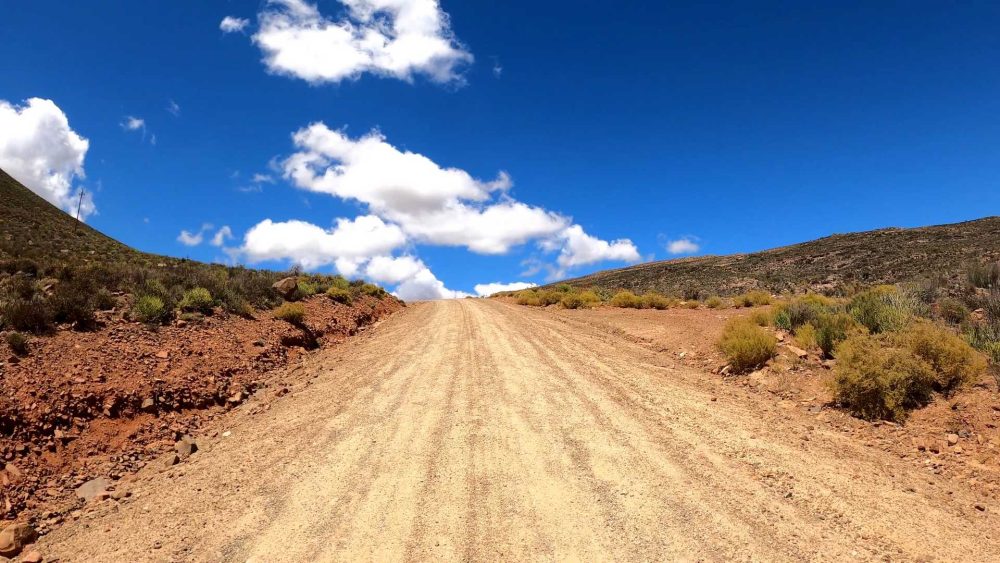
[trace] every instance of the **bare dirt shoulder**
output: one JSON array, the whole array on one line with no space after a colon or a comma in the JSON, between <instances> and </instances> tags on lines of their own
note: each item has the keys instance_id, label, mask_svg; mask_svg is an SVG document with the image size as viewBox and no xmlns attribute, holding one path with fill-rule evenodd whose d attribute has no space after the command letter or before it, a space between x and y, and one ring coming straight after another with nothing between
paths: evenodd
<instances>
[{"instance_id":1,"label":"bare dirt shoulder","mask_svg":"<svg viewBox=\"0 0 1000 563\"><path fill-rule=\"evenodd\" d=\"M1000 499L1000 390L994 374L988 374L975 384L947 398L938 396L930 405L912 412L905 424L861 421L838 409L826 384L831 372L816 354L801 356L790 335L778 331L780 355L763 369L744 376L717 375L726 362L715 346L728 318L750 314L748 309L703 309L637 310L605 307L588 310L566 310L553 307L546 311L552 315L620 335L683 365L706 371L705 378L726 385L736 385L808 414L819 424L838 430L868 447L882 450L926 471L930 478L947 478L948 482L974 489L978 495L995 503Z\"/></svg>"},{"instance_id":2,"label":"bare dirt shoulder","mask_svg":"<svg viewBox=\"0 0 1000 563\"><path fill-rule=\"evenodd\" d=\"M173 447L176 441L260 392L283 394L290 367L296 365L310 348L333 346L403 306L396 299L362 296L348 307L320 295L304 302L306 319L304 327L295 327L263 311L250 318L225 315L221 311L198 322L179 322L155 329L123 320L120 311L104 315L101 329L91 332L57 331L53 336L32 338L28 355L19 357L0 343L0 507L7 517L32 522L42 534L70 517L85 502L76 495L76 488L97 476L113 481L127 477Z\"/></svg>"}]
</instances>

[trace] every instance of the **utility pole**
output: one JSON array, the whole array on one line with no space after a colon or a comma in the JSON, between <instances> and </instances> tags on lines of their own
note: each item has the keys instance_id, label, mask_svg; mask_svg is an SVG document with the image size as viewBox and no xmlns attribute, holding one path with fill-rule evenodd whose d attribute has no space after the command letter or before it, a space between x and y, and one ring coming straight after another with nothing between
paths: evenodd
<instances>
[{"instance_id":1,"label":"utility pole","mask_svg":"<svg viewBox=\"0 0 1000 563\"><path fill-rule=\"evenodd\" d=\"M78 207L76 215L77 222L74 226L74 231L76 231L80 222L80 215L82 208L82 202L85 193L85 189L81 187L80 194L78 203Z\"/></svg>"}]
</instances>

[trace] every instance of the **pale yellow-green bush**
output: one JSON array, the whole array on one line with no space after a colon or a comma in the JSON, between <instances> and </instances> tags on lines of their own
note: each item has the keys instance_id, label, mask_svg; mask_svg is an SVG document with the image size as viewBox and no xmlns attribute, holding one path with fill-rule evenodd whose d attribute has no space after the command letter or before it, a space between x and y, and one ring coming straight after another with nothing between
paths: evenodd
<instances>
[{"instance_id":1,"label":"pale yellow-green bush","mask_svg":"<svg viewBox=\"0 0 1000 563\"><path fill-rule=\"evenodd\" d=\"M644 305L643 299L640 297L629 291L620 291L612 297L609 304L615 307L641 309Z\"/></svg>"},{"instance_id":2,"label":"pale yellow-green bush","mask_svg":"<svg viewBox=\"0 0 1000 563\"><path fill-rule=\"evenodd\" d=\"M777 340L771 333L745 318L733 318L727 324L718 343L719 350L725 355L728 362L736 373L746 372L761 366L775 355Z\"/></svg>"},{"instance_id":3,"label":"pale yellow-green bush","mask_svg":"<svg viewBox=\"0 0 1000 563\"><path fill-rule=\"evenodd\" d=\"M929 364L906 349L894 346L890 338L886 336L857 333L843 341L837 348L837 364L830 384L836 400L857 416L869 420L883 419L902 421L907 417L908 410L922 405L929 401L935 380L934 370Z\"/></svg>"},{"instance_id":4,"label":"pale yellow-green bush","mask_svg":"<svg viewBox=\"0 0 1000 563\"><path fill-rule=\"evenodd\" d=\"M939 326L928 320L920 320L914 322L894 338L898 344L929 364L935 372L934 388L944 393L949 393L958 388L975 382L985 371L987 367L986 359L964 340L946 328Z\"/></svg>"},{"instance_id":5,"label":"pale yellow-green bush","mask_svg":"<svg viewBox=\"0 0 1000 563\"><path fill-rule=\"evenodd\" d=\"M275 318L282 320L294 325L299 325L303 322L305 315L304 307L299 303L293 303L289 302L281 305L274 310L274 314Z\"/></svg>"},{"instance_id":6,"label":"pale yellow-green bush","mask_svg":"<svg viewBox=\"0 0 1000 563\"><path fill-rule=\"evenodd\" d=\"M570 309L590 308L598 305L601 301L598 295L594 291L571 291L564 294L560 302L563 307Z\"/></svg>"},{"instance_id":7,"label":"pale yellow-green bush","mask_svg":"<svg viewBox=\"0 0 1000 563\"><path fill-rule=\"evenodd\" d=\"M752 307L766 305L770 304L772 301L772 297L769 293L759 290L755 290L739 295L734 298L734 302L737 307Z\"/></svg>"},{"instance_id":8,"label":"pale yellow-green bush","mask_svg":"<svg viewBox=\"0 0 1000 563\"><path fill-rule=\"evenodd\" d=\"M655 292L648 292L642 296L643 306L645 308L650 308L660 310L668 309L675 304L676 300L667 297Z\"/></svg>"}]
</instances>

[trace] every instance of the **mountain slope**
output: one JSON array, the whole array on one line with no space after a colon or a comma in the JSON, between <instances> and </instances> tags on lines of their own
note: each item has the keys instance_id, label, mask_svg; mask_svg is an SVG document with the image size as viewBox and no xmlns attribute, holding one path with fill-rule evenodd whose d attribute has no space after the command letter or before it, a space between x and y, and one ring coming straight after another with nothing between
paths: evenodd
<instances>
[{"instance_id":1,"label":"mountain slope","mask_svg":"<svg viewBox=\"0 0 1000 563\"><path fill-rule=\"evenodd\" d=\"M697 257L646 263L624 268L599 272L564 282L577 287L596 287L610 291L626 289L636 292L657 291L667 294L734 294L756 287L776 292L813 290L828 291L854 283L864 284L895 283L944 276L954 283L960 278L963 268L971 262L1000 259L1000 217L994 216L968 222L910 229L891 228L865 232L834 235L809 242L748 254Z\"/></svg>"},{"instance_id":2,"label":"mountain slope","mask_svg":"<svg viewBox=\"0 0 1000 563\"><path fill-rule=\"evenodd\" d=\"M5 172L0 169L0 259L21 258L75 262L151 259L155 257L137 251L105 235L70 216L37 195Z\"/></svg>"}]
</instances>

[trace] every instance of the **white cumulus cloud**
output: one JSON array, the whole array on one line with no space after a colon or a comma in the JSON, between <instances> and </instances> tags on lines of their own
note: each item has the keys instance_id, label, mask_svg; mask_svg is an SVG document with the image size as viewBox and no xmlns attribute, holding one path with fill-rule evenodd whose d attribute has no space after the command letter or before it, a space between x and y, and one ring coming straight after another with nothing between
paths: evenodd
<instances>
[{"instance_id":1,"label":"white cumulus cloud","mask_svg":"<svg viewBox=\"0 0 1000 563\"><path fill-rule=\"evenodd\" d=\"M686 237L675 240L668 241L666 245L666 250L671 254L676 255L697 253L700 249L700 245L690 237Z\"/></svg>"},{"instance_id":2,"label":"white cumulus cloud","mask_svg":"<svg viewBox=\"0 0 1000 563\"><path fill-rule=\"evenodd\" d=\"M295 132L293 139L299 150L283 162L284 173L297 187L367 204L372 212L398 225L415 241L435 245L462 246L481 254L501 254L532 239L553 236L569 225L569 220L561 215L515 201L504 193L512 185L509 176L501 171L494 180L482 181L462 169L442 167L424 155L397 149L376 131L354 140L320 122Z\"/></svg>"},{"instance_id":3,"label":"white cumulus cloud","mask_svg":"<svg viewBox=\"0 0 1000 563\"><path fill-rule=\"evenodd\" d=\"M354 275L362 264L373 256L387 254L406 243L406 237L398 226L385 223L377 216L367 215L350 220L343 218L337 220L333 228L327 229L302 221L294 220L283 222L277 222L267 219L254 226L245 234L241 252L251 263L269 260L290 260L310 270L324 265L333 264L342 275Z\"/></svg>"},{"instance_id":4,"label":"white cumulus cloud","mask_svg":"<svg viewBox=\"0 0 1000 563\"><path fill-rule=\"evenodd\" d=\"M534 287L537 287L537 284L528 282L516 282L508 283L494 282L490 283L478 284L474 286L475 293L482 297L493 295L493 294L506 291L516 291Z\"/></svg>"},{"instance_id":5,"label":"white cumulus cloud","mask_svg":"<svg viewBox=\"0 0 1000 563\"><path fill-rule=\"evenodd\" d=\"M399 284L393 293L401 299L409 301L448 299L456 299L471 296L467 293L449 289L425 266L408 279Z\"/></svg>"},{"instance_id":6,"label":"white cumulus cloud","mask_svg":"<svg viewBox=\"0 0 1000 563\"><path fill-rule=\"evenodd\" d=\"M74 187L74 181L85 177L84 161L90 143L70 128L67 117L53 101L39 98L29 98L22 107L14 105L4 100L0 100L0 167L9 174L34 192L53 204L74 215L80 200L80 189ZM96 211L91 195L88 191L84 196L80 208L80 218L84 220Z\"/></svg>"},{"instance_id":7,"label":"white cumulus cloud","mask_svg":"<svg viewBox=\"0 0 1000 563\"><path fill-rule=\"evenodd\" d=\"M409 255L397 256L376 256L369 261L364 271L365 277L375 282L396 286L394 293L397 297L409 301L462 298L468 296L468 293L448 289L431 271L420 259Z\"/></svg>"},{"instance_id":8,"label":"white cumulus cloud","mask_svg":"<svg viewBox=\"0 0 1000 563\"><path fill-rule=\"evenodd\" d=\"M345 9L339 20L320 13L316 4L303 0L269 0L258 16L260 26L251 39L262 51L264 64L273 73L296 77L312 83L336 82L356 78L365 73L411 81L415 75L423 75L436 82L442 83L460 81L460 69L474 59L453 36L447 15L436 0L339 0Z\"/></svg>"},{"instance_id":9,"label":"white cumulus cloud","mask_svg":"<svg viewBox=\"0 0 1000 563\"><path fill-rule=\"evenodd\" d=\"M389 284L398 284L417 275L421 270L426 268L423 262L417 258L407 255L397 257L385 256L374 256L368 263L365 269L365 276L374 281Z\"/></svg>"},{"instance_id":10,"label":"white cumulus cloud","mask_svg":"<svg viewBox=\"0 0 1000 563\"><path fill-rule=\"evenodd\" d=\"M219 29L224 33L229 33L242 32L250 23L249 19L241 18L230 16L226 16L220 21Z\"/></svg>"},{"instance_id":11,"label":"white cumulus cloud","mask_svg":"<svg viewBox=\"0 0 1000 563\"><path fill-rule=\"evenodd\" d=\"M550 248L556 245L562 246L557 262L562 269L591 264L603 261L614 261L635 262L640 260L639 252L633 243L628 239L620 239L609 242L587 234L580 225L572 225L561 232L557 238L543 243Z\"/></svg>"}]
</instances>

